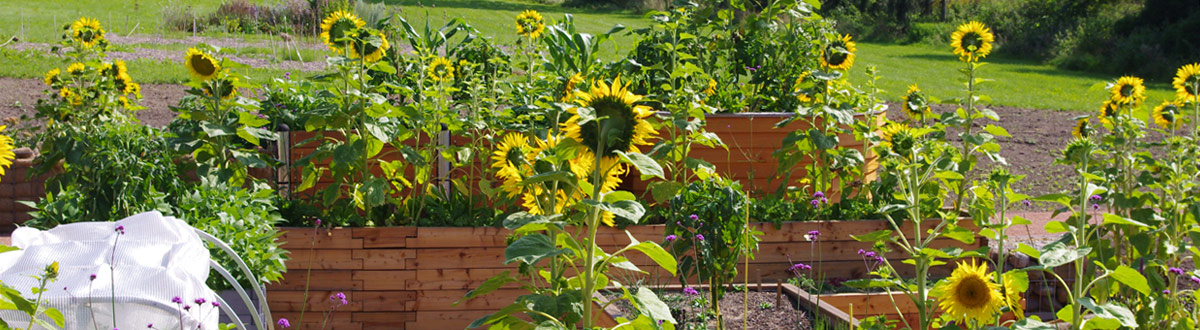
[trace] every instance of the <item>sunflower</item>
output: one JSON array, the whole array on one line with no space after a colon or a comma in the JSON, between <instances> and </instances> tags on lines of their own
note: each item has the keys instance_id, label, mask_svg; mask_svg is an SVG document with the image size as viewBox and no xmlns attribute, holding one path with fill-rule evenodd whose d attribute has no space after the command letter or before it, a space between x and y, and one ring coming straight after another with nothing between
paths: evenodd
<instances>
[{"instance_id":1,"label":"sunflower","mask_svg":"<svg viewBox=\"0 0 1200 330\"><path fill-rule=\"evenodd\" d=\"M558 214L562 213L565 207L580 199L577 194L568 195L566 191L562 189L556 190L554 194L554 211L548 214L542 205L549 205L550 199L547 193L548 189L544 188L540 185L533 185L532 188L527 190L522 196L522 206L525 207L530 214L541 215Z\"/></svg>"},{"instance_id":2,"label":"sunflower","mask_svg":"<svg viewBox=\"0 0 1200 330\"><path fill-rule=\"evenodd\" d=\"M906 158L911 154L911 150L915 143L915 136L912 130L908 125L892 122L883 128L880 133L882 141L880 144L881 147L893 154L899 155Z\"/></svg>"},{"instance_id":3,"label":"sunflower","mask_svg":"<svg viewBox=\"0 0 1200 330\"><path fill-rule=\"evenodd\" d=\"M373 63L378 61L383 58L384 54L390 47L385 35L376 30L364 30L352 34L353 42L349 43L349 48L348 57L352 59L361 57L367 63Z\"/></svg>"},{"instance_id":4,"label":"sunflower","mask_svg":"<svg viewBox=\"0 0 1200 330\"><path fill-rule=\"evenodd\" d=\"M67 88L62 88L59 92L59 96L70 103L73 106L79 106L83 104L83 98L78 94L74 92Z\"/></svg>"},{"instance_id":5,"label":"sunflower","mask_svg":"<svg viewBox=\"0 0 1200 330\"><path fill-rule=\"evenodd\" d=\"M116 60L112 63L109 63L104 66L100 72L104 75L112 77L119 77L124 75L128 75L127 67L125 62L121 60Z\"/></svg>"},{"instance_id":6,"label":"sunflower","mask_svg":"<svg viewBox=\"0 0 1200 330\"><path fill-rule=\"evenodd\" d=\"M793 86L794 91L795 89L797 99L802 103L807 103L813 100L811 96L805 92L805 83L807 79L812 73L806 71L801 74L796 80Z\"/></svg>"},{"instance_id":7,"label":"sunflower","mask_svg":"<svg viewBox=\"0 0 1200 330\"><path fill-rule=\"evenodd\" d=\"M552 154L559 151L559 143L564 141L564 137L552 135L544 139L534 139L537 145L531 152L531 158L536 159L535 168L555 168L568 170L579 178L586 178L591 171L594 160L588 153L578 154L562 164L552 164L546 163L546 159L554 158ZM577 192L568 194L566 189L561 188L550 194L549 189L541 184L534 184L522 194L522 205L532 214L547 214L542 206L548 206L552 194L554 198L554 213L561 213L566 205L572 204L582 198Z\"/></svg>"},{"instance_id":8,"label":"sunflower","mask_svg":"<svg viewBox=\"0 0 1200 330\"><path fill-rule=\"evenodd\" d=\"M1093 130L1090 124L1089 117L1085 117L1078 120L1076 124L1072 130L1072 135L1076 138L1085 138L1091 135Z\"/></svg>"},{"instance_id":9,"label":"sunflower","mask_svg":"<svg viewBox=\"0 0 1200 330\"><path fill-rule=\"evenodd\" d=\"M67 68L67 73L74 75L81 75L86 68L84 64L82 63L77 62L70 64Z\"/></svg>"},{"instance_id":10,"label":"sunflower","mask_svg":"<svg viewBox=\"0 0 1200 330\"><path fill-rule=\"evenodd\" d=\"M856 45L851 39L851 35L843 35L842 37L834 40L822 48L819 59L822 67L837 70L848 70L852 67L855 57Z\"/></svg>"},{"instance_id":11,"label":"sunflower","mask_svg":"<svg viewBox=\"0 0 1200 330\"><path fill-rule=\"evenodd\" d=\"M234 77L229 77L227 78L219 79L210 84L204 84L203 91L206 96L212 97L216 95L223 99L230 99L238 95L237 86L238 78Z\"/></svg>"},{"instance_id":12,"label":"sunflower","mask_svg":"<svg viewBox=\"0 0 1200 330\"><path fill-rule=\"evenodd\" d=\"M534 39L538 38L544 32L545 26L542 15L538 12L534 10L526 10L516 17L515 23L518 35Z\"/></svg>"},{"instance_id":13,"label":"sunflower","mask_svg":"<svg viewBox=\"0 0 1200 330\"><path fill-rule=\"evenodd\" d=\"M114 87L118 90L122 92L122 94L129 94L134 92L136 83L133 82L131 77L127 74L123 74L118 76L114 79Z\"/></svg>"},{"instance_id":14,"label":"sunflower","mask_svg":"<svg viewBox=\"0 0 1200 330\"><path fill-rule=\"evenodd\" d=\"M210 56L195 48L189 48L186 53L185 58L185 66L192 76L202 81L206 81L213 78L220 72L221 68L220 63Z\"/></svg>"},{"instance_id":15,"label":"sunflower","mask_svg":"<svg viewBox=\"0 0 1200 330\"><path fill-rule=\"evenodd\" d=\"M1163 103L1153 109L1152 118L1156 124L1165 129L1176 129L1180 124L1177 119L1181 112L1181 104L1171 101L1164 101Z\"/></svg>"},{"instance_id":16,"label":"sunflower","mask_svg":"<svg viewBox=\"0 0 1200 330\"><path fill-rule=\"evenodd\" d=\"M567 102L572 101L576 91L578 84L585 82L583 77L580 73L576 73L568 78L564 85L563 92L562 90L563 95L560 99L560 102Z\"/></svg>"},{"instance_id":17,"label":"sunflower","mask_svg":"<svg viewBox=\"0 0 1200 330\"><path fill-rule=\"evenodd\" d=\"M118 98L119 103L124 107L127 108L129 108L131 104L128 98L124 96L122 96Z\"/></svg>"},{"instance_id":18,"label":"sunflower","mask_svg":"<svg viewBox=\"0 0 1200 330\"><path fill-rule=\"evenodd\" d=\"M1141 102L1145 99L1145 87L1141 78L1129 76L1125 76L1118 79L1111 87L1110 91L1112 95L1111 100L1118 105L1134 105Z\"/></svg>"},{"instance_id":19,"label":"sunflower","mask_svg":"<svg viewBox=\"0 0 1200 330\"><path fill-rule=\"evenodd\" d=\"M1109 101L1104 101L1100 109L1100 113L1099 118L1102 123L1106 125L1111 125L1112 123L1111 118L1117 115L1119 108L1112 100L1107 100Z\"/></svg>"},{"instance_id":20,"label":"sunflower","mask_svg":"<svg viewBox=\"0 0 1200 330\"><path fill-rule=\"evenodd\" d=\"M702 92L710 96L715 94L716 92L717 82L713 79L709 78L711 79L708 81L707 88Z\"/></svg>"},{"instance_id":21,"label":"sunflower","mask_svg":"<svg viewBox=\"0 0 1200 330\"><path fill-rule=\"evenodd\" d=\"M912 84L908 89L905 96L903 98L904 103L903 110L911 119L922 118L932 111L925 97L919 88L917 84Z\"/></svg>"},{"instance_id":22,"label":"sunflower","mask_svg":"<svg viewBox=\"0 0 1200 330\"><path fill-rule=\"evenodd\" d=\"M974 320L978 324L987 324L993 322L1001 307L1005 303L1000 291L1000 287L992 281L993 276L989 276L986 263L976 265L973 259L969 264L965 262L960 263L949 278L942 281L932 290L931 295L939 297L939 306L943 312L956 321Z\"/></svg>"},{"instance_id":23,"label":"sunflower","mask_svg":"<svg viewBox=\"0 0 1200 330\"><path fill-rule=\"evenodd\" d=\"M446 58L438 57L433 60L428 66L426 71L428 76L433 80L439 82L446 81L448 82L453 80L454 78L455 69L452 63Z\"/></svg>"},{"instance_id":24,"label":"sunflower","mask_svg":"<svg viewBox=\"0 0 1200 330\"><path fill-rule=\"evenodd\" d=\"M1024 280L1025 288L1022 288L1017 285L1017 281L1015 273L1010 272L1004 274L1001 276L1003 281L1005 302L1011 311L1016 315L1018 319L1024 318L1023 313L1023 309L1020 303L1023 298L1022 293L1028 289L1028 284L1027 279Z\"/></svg>"},{"instance_id":25,"label":"sunflower","mask_svg":"<svg viewBox=\"0 0 1200 330\"><path fill-rule=\"evenodd\" d=\"M81 17L80 19L72 23L70 29L71 38L85 48L90 48L105 40L105 32L98 20L85 17Z\"/></svg>"},{"instance_id":26,"label":"sunflower","mask_svg":"<svg viewBox=\"0 0 1200 330\"><path fill-rule=\"evenodd\" d=\"M1200 97L1196 93L1197 86L1200 86L1200 63L1192 63L1194 64L1185 65L1179 68L1176 75L1172 83L1176 90L1178 98L1184 102L1195 102L1200 101Z\"/></svg>"},{"instance_id":27,"label":"sunflower","mask_svg":"<svg viewBox=\"0 0 1200 330\"><path fill-rule=\"evenodd\" d=\"M993 48L994 36L989 29L982 23L975 21L960 25L951 37L951 44L954 54L959 55L961 60L965 62L975 62L987 56Z\"/></svg>"},{"instance_id":28,"label":"sunflower","mask_svg":"<svg viewBox=\"0 0 1200 330\"><path fill-rule=\"evenodd\" d=\"M628 85L623 85L618 77L610 85L602 81L595 82L588 93L579 92L576 96L580 106L591 108L595 119L582 124L577 108L572 108L568 111L573 115L562 126L567 136L578 141L600 157L613 157L617 151L635 152L639 151L638 146L650 144L649 139L658 132L645 120L653 114L649 107L634 104L643 97L627 91ZM604 137L604 144L600 145L600 137ZM602 135L601 126L605 129Z\"/></svg>"},{"instance_id":29,"label":"sunflower","mask_svg":"<svg viewBox=\"0 0 1200 330\"><path fill-rule=\"evenodd\" d=\"M339 54L344 54L344 50L345 42L343 38L347 37L348 32L364 27L366 23L354 14L343 10L338 10L328 15L321 23L321 40L332 50Z\"/></svg>"},{"instance_id":30,"label":"sunflower","mask_svg":"<svg viewBox=\"0 0 1200 330\"><path fill-rule=\"evenodd\" d=\"M529 143L527 138L524 134L516 133L509 133L503 137L493 153L492 160L492 167L497 169L496 176L506 181L501 188L508 193L510 197L514 197L521 193L521 187L517 186L522 179L521 170L522 165L526 163L532 162L531 155L532 148Z\"/></svg>"},{"instance_id":31,"label":"sunflower","mask_svg":"<svg viewBox=\"0 0 1200 330\"><path fill-rule=\"evenodd\" d=\"M59 76L62 71L57 68L55 68L46 73L44 80L45 84L49 86L56 82L60 79Z\"/></svg>"},{"instance_id":32,"label":"sunflower","mask_svg":"<svg viewBox=\"0 0 1200 330\"><path fill-rule=\"evenodd\" d=\"M12 138L6 135L0 134L0 176L5 175L5 169L11 166L15 157L13 142ZM0 125L0 132L2 132L6 129L7 125Z\"/></svg>"}]
</instances>

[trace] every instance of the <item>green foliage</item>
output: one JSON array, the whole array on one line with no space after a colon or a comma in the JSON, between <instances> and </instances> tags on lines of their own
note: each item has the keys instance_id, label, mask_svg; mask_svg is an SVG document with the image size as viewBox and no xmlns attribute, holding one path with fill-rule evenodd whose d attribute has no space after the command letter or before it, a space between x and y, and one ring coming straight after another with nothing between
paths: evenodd
<instances>
[{"instance_id":1,"label":"green foliage","mask_svg":"<svg viewBox=\"0 0 1200 330\"><path fill-rule=\"evenodd\" d=\"M280 244L276 239L282 234L275 229L275 225L283 221L276 208L278 198L272 189L248 189L233 187L223 184L207 181L196 185L180 196L175 204L175 216L186 221L194 227L213 235L228 244L241 256L255 277L249 278L239 272L235 272L235 277L243 287L250 287L250 279L261 283L278 282L286 271L285 261L287 251L280 248ZM225 252L217 252L212 255L225 269L237 269L237 264ZM215 288L229 287L221 276L214 273L209 278L209 286Z\"/></svg>"},{"instance_id":2,"label":"green foliage","mask_svg":"<svg viewBox=\"0 0 1200 330\"><path fill-rule=\"evenodd\" d=\"M36 295L35 299L28 299L19 291L0 282L0 310L14 310L24 314L30 321L23 329L32 329L35 324L39 327L49 329L55 329L62 328L65 323L64 315L55 308L43 305L42 294L47 291L47 285L56 281L59 275L59 262L55 262L46 266L41 274L28 275L38 281L38 286L30 288L31 294ZM7 329L13 326L0 319L0 325ZM54 323L47 322L46 318L50 319Z\"/></svg>"}]
</instances>

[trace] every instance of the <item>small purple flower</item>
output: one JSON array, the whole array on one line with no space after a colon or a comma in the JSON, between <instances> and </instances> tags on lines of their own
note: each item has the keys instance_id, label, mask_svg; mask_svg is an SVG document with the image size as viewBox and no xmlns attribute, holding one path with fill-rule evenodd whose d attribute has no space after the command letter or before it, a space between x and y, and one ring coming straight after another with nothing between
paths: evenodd
<instances>
[{"instance_id":1,"label":"small purple flower","mask_svg":"<svg viewBox=\"0 0 1200 330\"><path fill-rule=\"evenodd\" d=\"M315 226L320 227L322 223L322 219L318 218L317 218L315 222Z\"/></svg>"},{"instance_id":2,"label":"small purple flower","mask_svg":"<svg viewBox=\"0 0 1200 330\"><path fill-rule=\"evenodd\" d=\"M194 300L195 305L196 304L199 305L203 304L207 302L207 300L203 298L198 298Z\"/></svg>"},{"instance_id":3,"label":"small purple flower","mask_svg":"<svg viewBox=\"0 0 1200 330\"><path fill-rule=\"evenodd\" d=\"M697 228L703 227L704 225L703 221L702 223L701 221L699 224L698 222Z\"/></svg>"},{"instance_id":4,"label":"small purple flower","mask_svg":"<svg viewBox=\"0 0 1200 330\"><path fill-rule=\"evenodd\" d=\"M97 277L98 276L94 273L92 273L91 275L90 273L89 279L90 281L94 281Z\"/></svg>"},{"instance_id":5,"label":"small purple flower","mask_svg":"<svg viewBox=\"0 0 1200 330\"><path fill-rule=\"evenodd\" d=\"M665 241L669 243L675 241L677 238L677 236L673 234L666 236Z\"/></svg>"},{"instance_id":6,"label":"small purple flower","mask_svg":"<svg viewBox=\"0 0 1200 330\"><path fill-rule=\"evenodd\" d=\"M857 254L861 256L865 254L867 252L862 249L858 249Z\"/></svg>"},{"instance_id":7,"label":"small purple flower","mask_svg":"<svg viewBox=\"0 0 1200 330\"><path fill-rule=\"evenodd\" d=\"M125 234L125 227L122 225L120 225L115 228L115 231L122 235Z\"/></svg>"},{"instance_id":8,"label":"small purple flower","mask_svg":"<svg viewBox=\"0 0 1200 330\"><path fill-rule=\"evenodd\" d=\"M687 287L683 289L684 294L689 295L699 295L699 292L695 289L691 287Z\"/></svg>"},{"instance_id":9,"label":"small purple flower","mask_svg":"<svg viewBox=\"0 0 1200 330\"><path fill-rule=\"evenodd\" d=\"M191 307L190 305L185 304L183 307L184 310L186 311L190 311Z\"/></svg>"},{"instance_id":10,"label":"small purple flower","mask_svg":"<svg viewBox=\"0 0 1200 330\"><path fill-rule=\"evenodd\" d=\"M698 219L698 215L694 214L690 214L692 215L689 215L689 219L693 221L697 221Z\"/></svg>"},{"instance_id":11,"label":"small purple flower","mask_svg":"<svg viewBox=\"0 0 1200 330\"><path fill-rule=\"evenodd\" d=\"M694 237L696 237L696 239L700 241L704 241L705 239L703 235L702 234L698 234Z\"/></svg>"},{"instance_id":12,"label":"small purple flower","mask_svg":"<svg viewBox=\"0 0 1200 330\"><path fill-rule=\"evenodd\" d=\"M152 323L148 323L146 327L149 328L153 328L153 324Z\"/></svg>"},{"instance_id":13,"label":"small purple flower","mask_svg":"<svg viewBox=\"0 0 1200 330\"><path fill-rule=\"evenodd\" d=\"M220 303L217 301L212 301L211 304L214 308L220 306Z\"/></svg>"},{"instance_id":14,"label":"small purple flower","mask_svg":"<svg viewBox=\"0 0 1200 330\"><path fill-rule=\"evenodd\" d=\"M1098 204L1092 204L1092 207L1093 211L1098 211L1100 209L1100 205Z\"/></svg>"},{"instance_id":15,"label":"small purple flower","mask_svg":"<svg viewBox=\"0 0 1200 330\"><path fill-rule=\"evenodd\" d=\"M1098 202L1103 199L1102 198L1100 195L1093 195L1088 199L1094 202Z\"/></svg>"},{"instance_id":16,"label":"small purple flower","mask_svg":"<svg viewBox=\"0 0 1200 330\"><path fill-rule=\"evenodd\" d=\"M1031 207L1032 206L1032 202L1029 200L1023 200L1022 202L1023 206L1027 207Z\"/></svg>"},{"instance_id":17,"label":"small purple flower","mask_svg":"<svg viewBox=\"0 0 1200 330\"><path fill-rule=\"evenodd\" d=\"M285 72L284 74L284 78L286 79L290 79L290 73L291 75L290 70L289 72Z\"/></svg>"},{"instance_id":18,"label":"small purple flower","mask_svg":"<svg viewBox=\"0 0 1200 330\"><path fill-rule=\"evenodd\" d=\"M286 328L290 327L290 322L285 318L280 318L277 323L280 327Z\"/></svg>"},{"instance_id":19,"label":"small purple flower","mask_svg":"<svg viewBox=\"0 0 1200 330\"><path fill-rule=\"evenodd\" d=\"M1200 277L1195 276L1191 276L1190 279L1193 283L1198 284L1200 284Z\"/></svg>"},{"instance_id":20,"label":"small purple flower","mask_svg":"<svg viewBox=\"0 0 1200 330\"><path fill-rule=\"evenodd\" d=\"M812 196L814 199L818 199L824 197L825 197L825 195L824 193L820 191L815 191Z\"/></svg>"},{"instance_id":21,"label":"small purple flower","mask_svg":"<svg viewBox=\"0 0 1200 330\"><path fill-rule=\"evenodd\" d=\"M676 222L677 226L683 227L681 226L683 226L680 221L678 221Z\"/></svg>"},{"instance_id":22,"label":"small purple flower","mask_svg":"<svg viewBox=\"0 0 1200 330\"><path fill-rule=\"evenodd\" d=\"M177 296L176 296L172 298L171 302L178 304L182 304L183 302L181 298Z\"/></svg>"},{"instance_id":23,"label":"small purple flower","mask_svg":"<svg viewBox=\"0 0 1200 330\"><path fill-rule=\"evenodd\" d=\"M1181 269L1176 267L1170 267L1168 270L1168 272L1176 275L1183 275L1184 273L1185 272Z\"/></svg>"},{"instance_id":24,"label":"small purple flower","mask_svg":"<svg viewBox=\"0 0 1200 330\"><path fill-rule=\"evenodd\" d=\"M807 235L814 238L815 240L815 237L819 237L821 234L819 230L812 230L808 232Z\"/></svg>"},{"instance_id":25,"label":"small purple flower","mask_svg":"<svg viewBox=\"0 0 1200 330\"><path fill-rule=\"evenodd\" d=\"M806 270L810 270L813 268L809 265L801 263L797 263L790 267L789 270L790 271Z\"/></svg>"},{"instance_id":26,"label":"small purple flower","mask_svg":"<svg viewBox=\"0 0 1200 330\"><path fill-rule=\"evenodd\" d=\"M1161 292L1165 295L1170 295L1171 291L1169 290L1164 290Z\"/></svg>"},{"instance_id":27,"label":"small purple flower","mask_svg":"<svg viewBox=\"0 0 1200 330\"><path fill-rule=\"evenodd\" d=\"M348 302L344 293L343 292L339 292L335 294L330 296L331 301L336 302L334 303L340 302L341 305L345 305L349 303Z\"/></svg>"},{"instance_id":28,"label":"small purple flower","mask_svg":"<svg viewBox=\"0 0 1200 330\"><path fill-rule=\"evenodd\" d=\"M820 203L823 204L828 204L828 200L824 197L821 197L820 199Z\"/></svg>"},{"instance_id":29,"label":"small purple flower","mask_svg":"<svg viewBox=\"0 0 1200 330\"><path fill-rule=\"evenodd\" d=\"M818 199L814 199L810 201L811 206L814 208L818 207L820 202Z\"/></svg>"}]
</instances>

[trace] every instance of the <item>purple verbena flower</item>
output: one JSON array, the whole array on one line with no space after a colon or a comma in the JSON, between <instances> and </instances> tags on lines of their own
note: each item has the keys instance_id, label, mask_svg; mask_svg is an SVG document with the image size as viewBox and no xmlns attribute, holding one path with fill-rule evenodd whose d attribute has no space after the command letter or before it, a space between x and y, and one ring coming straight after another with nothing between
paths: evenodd
<instances>
[{"instance_id":1,"label":"purple verbena flower","mask_svg":"<svg viewBox=\"0 0 1200 330\"><path fill-rule=\"evenodd\" d=\"M1031 207L1032 206L1032 202L1029 200L1023 200L1022 202L1023 206L1027 207Z\"/></svg>"},{"instance_id":2,"label":"purple verbena flower","mask_svg":"<svg viewBox=\"0 0 1200 330\"><path fill-rule=\"evenodd\" d=\"M820 191L817 191L813 193L812 197L815 199L825 197L825 195L824 193Z\"/></svg>"},{"instance_id":3,"label":"purple verbena flower","mask_svg":"<svg viewBox=\"0 0 1200 330\"><path fill-rule=\"evenodd\" d=\"M98 276L94 273L92 273L91 275L90 273L89 279L90 281L94 281L97 277Z\"/></svg>"},{"instance_id":4,"label":"purple verbena flower","mask_svg":"<svg viewBox=\"0 0 1200 330\"><path fill-rule=\"evenodd\" d=\"M1098 211L1100 208L1100 206L1101 205L1093 203L1092 206L1093 211Z\"/></svg>"},{"instance_id":5,"label":"purple verbena flower","mask_svg":"<svg viewBox=\"0 0 1200 330\"><path fill-rule=\"evenodd\" d=\"M207 302L207 300L203 298L196 298L194 301L195 304L199 305L203 304Z\"/></svg>"},{"instance_id":6,"label":"purple verbena flower","mask_svg":"<svg viewBox=\"0 0 1200 330\"><path fill-rule=\"evenodd\" d=\"M148 323L146 327L149 328L153 328L153 323Z\"/></svg>"},{"instance_id":7,"label":"purple verbena flower","mask_svg":"<svg viewBox=\"0 0 1200 330\"><path fill-rule=\"evenodd\" d=\"M177 296L176 296L172 298L171 302L178 304L182 304L183 302L181 298Z\"/></svg>"},{"instance_id":8,"label":"purple verbena flower","mask_svg":"<svg viewBox=\"0 0 1200 330\"><path fill-rule=\"evenodd\" d=\"M691 287L687 287L683 289L684 294L689 295L699 295L699 292L695 289Z\"/></svg>"},{"instance_id":9,"label":"purple verbena flower","mask_svg":"<svg viewBox=\"0 0 1200 330\"><path fill-rule=\"evenodd\" d=\"M698 215L694 214L690 214L692 215L689 215L689 219L693 221L697 221L698 219Z\"/></svg>"},{"instance_id":10,"label":"purple verbena flower","mask_svg":"<svg viewBox=\"0 0 1200 330\"><path fill-rule=\"evenodd\" d=\"M277 325L278 325L283 328L289 328L290 326L290 322L285 318L281 318L277 321Z\"/></svg>"},{"instance_id":11,"label":"purple verbena flower","mask_svg":"<svg viewBox=\"0 0 1200 330\"><path fill-rule=\"evenodd\" d=\"M1183 275L1184 273L1185 272L1181 269L1176 267L1170 267L1168 270L1168 272L1176 275Z\"/></svg>"},{"instance_id":12,"label":"purple verbena flower","mask_svg":"<svg viewBox=\"0 0 1200 330\"><path fill-rule=\"evenodd\" d=\"M1171 291L1169 290L1164 290L1161 292L1165 295L1170 295Z\"/></svg>"},{"instance_id":13,"label":"purple verbena flower","mask_svg":"<svg viewBox=\"0 0 1200 330\"><path fill-rule=\"evenodd\" d=\"M696 237L696 239L700 241L704 241L705 239L703 235L702 234L698 234L694 237Z\"/></svg>"},{"instance_id":14,"label":"purple verbena flower","mask_svg":"<svg viewBox=\"0 0 1200 330\"><path fill-rule=\"evenodd\" d=\"M820 203L823 204L828 204L828 199L824 197L821 197L820 199Z\"/></svg>"},{"instance_id":15,"label":"purple verbena flower","mask_svg":"<svg viewBox=\"0 0 1200 330\"><path fill-rule=\"evenodd\" d=\"M862 249L858 249L857 254L861 256L864 255L866 251L865 251Z\"/></svg>"},{"instance_id":16,"label":"purple verbena flower","mask_svg":"<svg viewBox=\"0 0 1200 330\"><path fill-rule=\"evenodd\" d=\"M117 232L120 234L124 234L125 232L125 227L122 225L120 225L116 227L115 230Z\"/></svg>"},{"instance_id":17,"label":"purple verbena flower","mask_svg":"<svg viewBox=\"0 0 1200 330\"><path fill-rule=\"evenodd\" d=\"M318 218L317 218L315 222L315 226L320 227L322 223L322 219Z\"/></svg>"},{"instance_id":18,"label":"purple verbena flower","mask_svg":"<svg viewBox=\"0 0 1200 330\"><path fill-rule=\"evenodd\" d=\"M1200 284L1200 277L1195 276L1191 276L1190 279L1193 283L1198 284Z\"/></svg>"},{"instance_id":19,"label":"purple verbena flower","mask_svg":"<svg viewBox=\"0 0 1200 330\"><path fill-rule=\"evenodd\" d=\"M815 208L819 206L820 201L818 199L814 199L810 201L811 206Z\"/></svg>"},{"instance_id":20,"label":"purple verbena flower","mask_svg":"<svg viewBox=\"0 0 1200 330\"><path fill-rule=\"evenodd\" d=\"M789 268L789 271L807 270L811 270L812 267L809 265L801 263L797 263L795 264Z\"/></svg>"},{"instance_id":21,"label":"purple verbena flower","mask_svg":"<svg viewBox=\"0 0 1200 330\"><path fill-rule=\"evenodd\" d=\"M220 306L220 303L217 301L212 301L211 304L214 308Z\"/></svg>"},{"instance_id":22,"label":"purple verbena flower","mask_svg":"<svg viewBox=\"0 0 1200 330\"><path fill-rule=\"evenodd\" d=\"M819 230L812 230L807 233L809 237L819 237L821 234Z\"/></svg>"},{"instance_id":23,"label":"purple verbena flower","mask_svg":"<svg viewBox=\"0 0 1200 330\"><path fill-rule=\"evenodd\" d=\"M666 236L665 241L669 243L675 241L677 238L677 236L673 234Z\"/></svg>"},{"instance_id":24,"label":"purple verbena flower","mask_svg":"<svg viewBox=\"0 0 1200 330\"><path fill-rule=\"evenodd\" d=\"M191 307L190 305L185 304L183 307L184 310L186 311L190 311Z\"/></svg>"},{"instance_id":25,"label":"purple verbena flower","mask_svg":"<svg viewBox=\"0 0 1200 330\"><path fill-rule=\"evenodd\" d=\"M1100 195L1091 195L1089 199L1094 202L1097 202L1103 199L1102 198Z\"/></svg>"}]
</instances>

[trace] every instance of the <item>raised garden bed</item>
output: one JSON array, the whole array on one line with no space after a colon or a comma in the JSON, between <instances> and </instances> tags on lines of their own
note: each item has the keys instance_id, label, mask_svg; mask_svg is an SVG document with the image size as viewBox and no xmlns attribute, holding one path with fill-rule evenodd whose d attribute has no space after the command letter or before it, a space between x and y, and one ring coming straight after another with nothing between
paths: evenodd
<instances>
[{"instance_id":1,"label":"raised garden bed","mask_svg":"<svg viewBox=\"0 0 1200 330\"><path fill-rule=\"evenodd\" d=\"M302 306L307 269L312 266L308 310L318 312L328 309L327 297L334 292L345 292L351 303L339 309L339 316L334 320L337 329L402 329L418 325L422 328L462 328L474 320L509 304L524 291L511 286L456 306L451 305L496 273L515 268L503 263L507 230L498 228L389 227L385 228L343 228L315 230L311 228L282 228L284 247L292 252L284 279L267 290L273 312L295 321ZM857 250L870 248L870 244L854 240L849 236L889 228L885 221L849 221L845 222L806 222L784 223L779 230L769 223L753 223L762 232L760 250L750 264L750 273L737 276L739 281L775 283L790 278L788 254L793 262L805 262L824 272L827 278L862 278L867 272ZM610 251L629 243L625 233L614 228L603 228L598 236L598 245ZM664 225L641 225L625 228L639 240L662 241ZM668 273L656 269L648 258L635 254L630 261L649 271L659 283L675 283ZM972 249L987 245L981 238L970 246L943 238L934 246L956 246ZM821 240L816 245L806 240L804 234L812 230L822 231ZM820 249L821 261L813 261L808 258L813 248ZM950 267L934 268L934 274L949 274ZM319 320L306 313L305 322ZM898 253L888 258L903 258Z\"/></svg>"},{"instance_id":2,"label":"raised garden bed","mask_svg":"<svg viewBox=\"0 0 1200 330\"><path fill-rule=\"evenodd\" d=\"M727 291L720 304L727 330L740 328L744 321L759 329L815 329L814 322L822 322L827 326L832 325L825 319L817 321L813 307L800 302L802 291L789 284L770 284L764 285L750 286L746 293L740 289ZM707 297L707 286L698 286L699 295L687 295L678 284L655 289L661 298L670 308L673 316L678 321L677 328L686 329L688 324L710 329L715 328L715 319L703 315L708 309L693 302L698 298ZM624 301L607 305L605 317L633 317L636 313L632 306ZM601 304L606 304L609 298L618 296L622 293L609 290L601 299ZM841 322L833 318L832 322Z\"/></svg>"}]
</instances>

